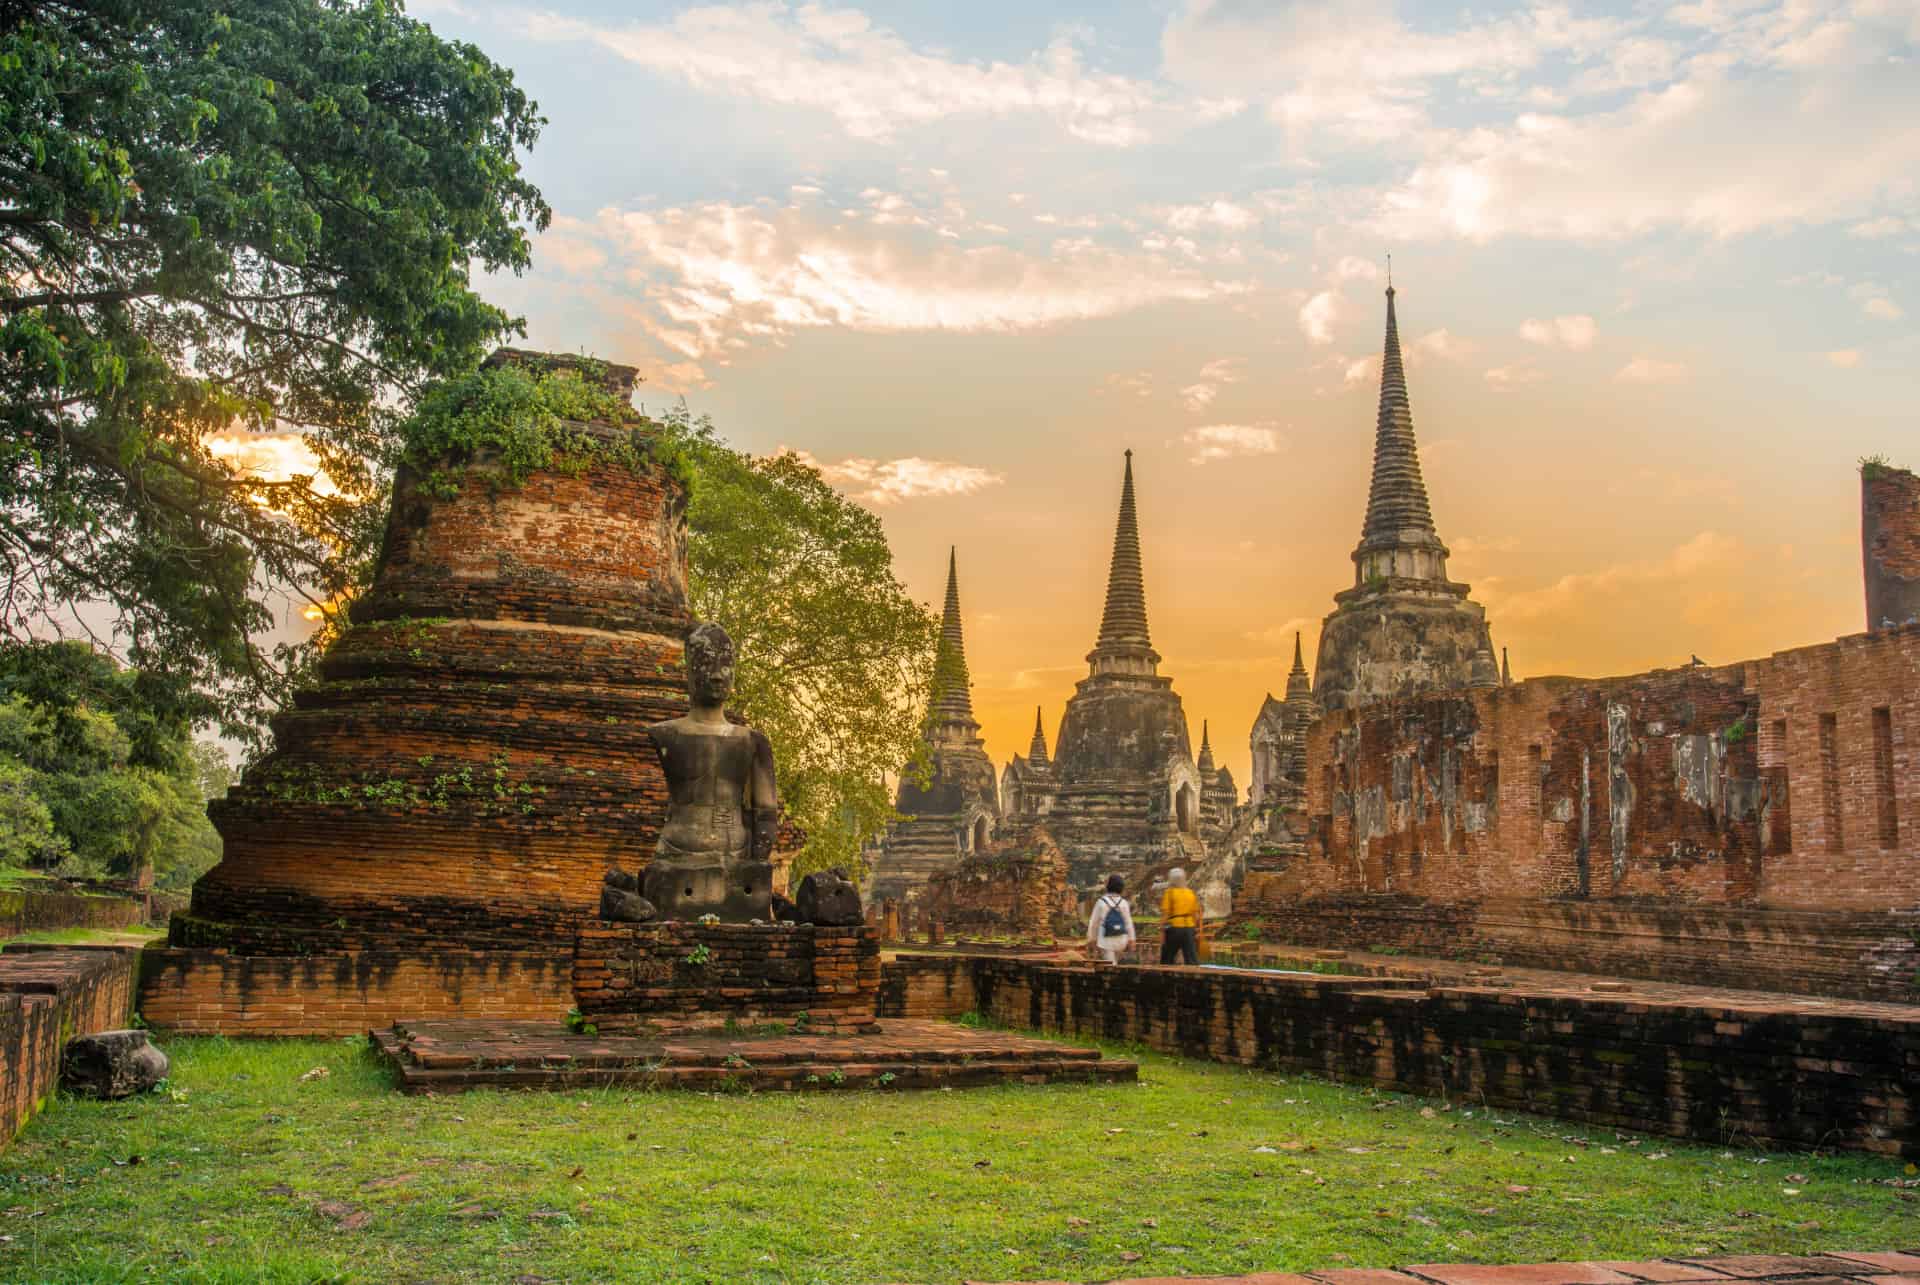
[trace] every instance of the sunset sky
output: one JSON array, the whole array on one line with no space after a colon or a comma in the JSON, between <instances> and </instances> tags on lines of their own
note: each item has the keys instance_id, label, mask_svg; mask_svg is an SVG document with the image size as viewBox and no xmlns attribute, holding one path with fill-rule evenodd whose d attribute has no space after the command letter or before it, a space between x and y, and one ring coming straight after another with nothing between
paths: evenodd
<instances>
[{"instance_id":1,"label":"sunset sky","mask_svg":"<svg viewBox=\"0 0 1920 1285\"><path fill-rule=\"evenodd\" d=\"M488 295L529 319L530 345L639 363L646 407L682 396L742 449L803 451L887 524L903 581L937 605L950 544L957 545L975 707L996 764L1024 748L1039 704L1051 738L1096 633L1125 447L1134 449L1152 634L1199 739L1201 720L1244 791L1250 725L1265 692L1282 690L1296 628L1312 658L1319 621L1348 583L1366 495L1389 252L1435 523L1519 675L1624 673L1699 657L1719 663L1862 629L1856 458L1920 459L1920 0L1477 7L1172 0L1131 7L1026 3L670 6L573 0L414 0L408 11L513 67L550 120L530 168L556 213L528 276L488 282Z\"/></svg>"}]
</instances>

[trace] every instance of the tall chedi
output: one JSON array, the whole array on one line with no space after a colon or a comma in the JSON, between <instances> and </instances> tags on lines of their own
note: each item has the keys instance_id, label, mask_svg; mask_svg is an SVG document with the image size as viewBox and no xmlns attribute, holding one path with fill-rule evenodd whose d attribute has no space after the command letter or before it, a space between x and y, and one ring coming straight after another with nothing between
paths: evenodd
<instances>
[{"instance_id":1,"label":"tall chedi","mask_svg":"<svg viewBox=\"0 0 1920 1285\"><path fill-rule=\"evenodd\" d=\"M1394 288L1389 283L1381 383L1370 493L1360 541L1351 556L1355 565L1354 586L1335 595L1336 607L1323 621L1313 686L1319 707L1329 711L1425 692L1487 685L1493 652L1483 608L1469 599L1469 586L1447 579L1448 550L1435 529L1421 472L1397 327ZM1490 680L1497 685L1498 669L1493 667Z\"/></svg>"},{"instance_id":2,"label":"tall chedi","mask_svg":"<svg viewBox=\"0 0 1920 1285\"><path fill-rule=\"evenodd\" d=\"M1188 855L1200 824L1201 781L1193 760L1185 714L1169 677L1158 674L1159 659L1149 635L1131 454L1128 450L1104 609L1096 645L1087 656L1089 675L1078 682L1061 721L1052 762L1051 830L1068 856L1072 880L1083 888L1101 881L1110 871L1135 872Z\"/></svg>"},{"instance_id":3,"label":"tall chedi","mask_svg":"<svg viewBox=\"0 0 1920 1285\"><path fill-rule=\"evenodd\" d=\"M933 685L924 734L930 758L930 775L923 787L910 771L903 771L894 806L906 819L894 825L881 840L867 888L869 902L902 897L924 885L932 874L955 864L961 855L984 847L998 827L999 817L995 773L973 715L959 599L956 551L951 550L940 638L936 653Z\"/></svg>"}]
</instances>

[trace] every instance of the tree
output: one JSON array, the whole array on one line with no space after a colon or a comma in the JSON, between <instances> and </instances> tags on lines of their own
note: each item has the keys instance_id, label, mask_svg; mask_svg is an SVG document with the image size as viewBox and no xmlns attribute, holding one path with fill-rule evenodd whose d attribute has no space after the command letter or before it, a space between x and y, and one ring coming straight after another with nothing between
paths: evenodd
<instances>
[{"instance_id":1,"label":"tree","mask_svg":"<svg viewBox=\"0 0 1920 1285\"><path fill-rule=\"evenodd\" d=\"M721 444L707 423L670 414L666 428L691 477L689 516L690 591L695 618L721 623L736 643L736 709L769 737L775 752L782 804L808 835L793 874L836 866L861 874L863 846L895 817L885 778L902 770L927 770L922 726L938 633L938 619L910 599L893 573L891 552L879 520L834 491L815 469L788 455L752 458Z\"/></svg>"},{"instance_id":2,"label":"tree","mask_svg":"<svg viewBox=\"0 0 1920 1285\"><path fill-rule=\"evenodd\" d=\"M0 646L0 864L27 865L85 875L133 876L151 868L164 886L183 886L218 860L220 842L206 815L203 776L212 765L193 743L188 715L151 683L80 641Z\"/></svg>"},{"instance_id":3,"label":"tree","mask_svg":"<svg viewBox=\"0 0 1920 1285\"><path fill-rule=\"evenodd\" d=\"M528 227L544 227L551 213L518 164L544 122L510 75L468 44L443 40L383 0L0 0L0 634L16 639L101 618L121 654L198 718L218 715L229 733L252 736L261 709L282 694L299 648L265 655L251 637L271 624L274 596L297 591L328 607L360 583L374 550L397 413L424 380L470 369L489 345L520 326L470 289L471 266L519 271L529 263ZM235 427L302 430L326 476L244 477L208 450L208 435Z\"/></svg>"}]
</instances>

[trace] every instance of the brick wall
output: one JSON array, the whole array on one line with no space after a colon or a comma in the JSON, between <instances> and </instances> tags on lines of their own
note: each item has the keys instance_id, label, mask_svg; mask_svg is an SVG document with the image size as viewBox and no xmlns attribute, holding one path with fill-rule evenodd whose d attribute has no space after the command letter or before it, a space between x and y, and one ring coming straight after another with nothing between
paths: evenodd
<instances>
[{"instance_id":1,"label":"brick wall","mask_svg":"<svg viewBox=\"0 0 1920 1285\"><path fill-rule=\"evenodd\" d=\"M537 951L374 950L300 956L248 956L203 949L149 948L141 958L140 1012L151 1025L180 1033L267 1036L357 1035L409 1018L448 1017L559 1021L572 1003L573 950L570 939L560 947Z\"/></svg>"},{"instance_id":2,"label":"brick wall","mask_svg":"<svg viewBox=\"0 0 1920 1285\"><path fill-rule=\"evenodd\" d=\"M146 898L90 895L76 893L15 888L0 891L0 933L13 934L39 930L53 930L69 928L123 928L136 926L148 920Z\"/></svg>"},{"instance_id":3,"label":"brick wall","mask_svg":"<svg viewBox=\"0 0 1920 1285\"><path fill-rule=\"evenodd\" d=\"M13 947L0 956L0 1143L10 1140L53 1091L57 1083L61 1054L66 1041L76 1036L128 1026L132 1014L134 952L106 949L41 949Z\"/></svg>"},{"instance_id":4,"label":"brick wall","mask_svg":"<svg viewBox=\"0 0 1920 1285\"><path fill-rule=\"evenodd\" d=\"M1011 835L987 851L969 854L947 869L935 873L912 899L908 913L916 924L939 921L946 933L998 935L1052 939L1055 930L1077 917L1079 898L1069 881L1067 860L1046 826L1010 822Z\"/></svg>"},{"instance_id":5,"label":"brick wall","mask_svg":"<svg viewBox=\"0 0 1920 1285\"><path fill-rule=\"evenodd\" d=\"M652 924L592 926L579 934L572 977L574 1002L583 1016L609 1032L700 1015L727 1015L742 1020L792 1018L804 1012L814 1026L870 1024L881 970L878 938L873 929L668 922Z\"/></svg>"},{"instance_id":6,"label":"brick wall","mask_svg":"<svg viewBox=\"0 0 1920 1285\"><path fill-rule=\"evenodd\" d=\"M1002 1022L1029 1029L1144 1043L1163 1052L1295 1072L1550 1115L1598 1126L1710 1141L1785 1147L1831 1147L1920 1156L1920 1091L1911 1069L1920 1063L1920 1019L1866 1006L1797 1010L1792 1005L1710 1006L1625 997L1538 995L1460 986L1428 988L1417 982L1267 974L1209 969L1056 966L1005 959L901 956L888 965L887 1002L916 997L930 1011L941 994L958 1003L968 988L949 980L957 968L969 972L974 1005Z\"/></svg>"},{"instance_id":7,"label":"brick wall","mask_svg":"<svg viewBox=\"0 0 1920 1285\"><path fill-rule=\"evenodd\" d=\"M1920 619L1920 476L1908 470L1879 466L1862 466L1862 533L1868 630L1881 629L1884 621L1898 625Z\"/></svg>"},{"instance_id":8,"label":"brick wall","mask_svg":"<svg viewBox=\"0 0 1920 1285\"><path fill-rule=\"evenodd\" d=\"M1268 858L1247 880L1236 908L1275 925L1275 935L1303 944L1382 945L1439 953L1494 951L1511 962L1851 995L1907 998L1920 968L1920 779L1913 746L1920 733L1920 626L1903 627L1718 668L1702 666L1592 682L1557 678L1331 713L1309 732L1304 850Z\"/></svg>"}]
</instances>

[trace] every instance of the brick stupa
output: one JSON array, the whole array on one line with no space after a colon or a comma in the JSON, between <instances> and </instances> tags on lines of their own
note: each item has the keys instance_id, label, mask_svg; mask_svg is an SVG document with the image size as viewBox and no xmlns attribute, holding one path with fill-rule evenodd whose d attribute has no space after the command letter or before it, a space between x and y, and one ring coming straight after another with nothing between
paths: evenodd
<instances>
[{"instance_id":1,"label":"brick stupa","mask_svg":"<svg viewBox=\"0 0 1920 1285\"><path fill-rule=\"evenodd\" d=\"M142 1007L149 1019L182 1028L265 1034L367 1029L384 1018L479 1011L506 1016L555 1016L569 1005L573 933L595 911L605 872L644 865L665 809L665 783L645 725L686 711L681 640L687 627L685 489L652 454L653 430L636 415L622 422L573 424L574 431L623 449L591 454L583 467L537 470L516 488L494 486L479 467L465 467L453 497L436 496L412 470L401 468L373 587L351 608L351 627L324 654L318 680L273 721L275 749L211 810L225 858L195 885L190 911L174 917L168 949L151 952ZM505 350L492 360L577 367L622 396L632 393L634 369Z\"/></svg>"}]
</instances>

